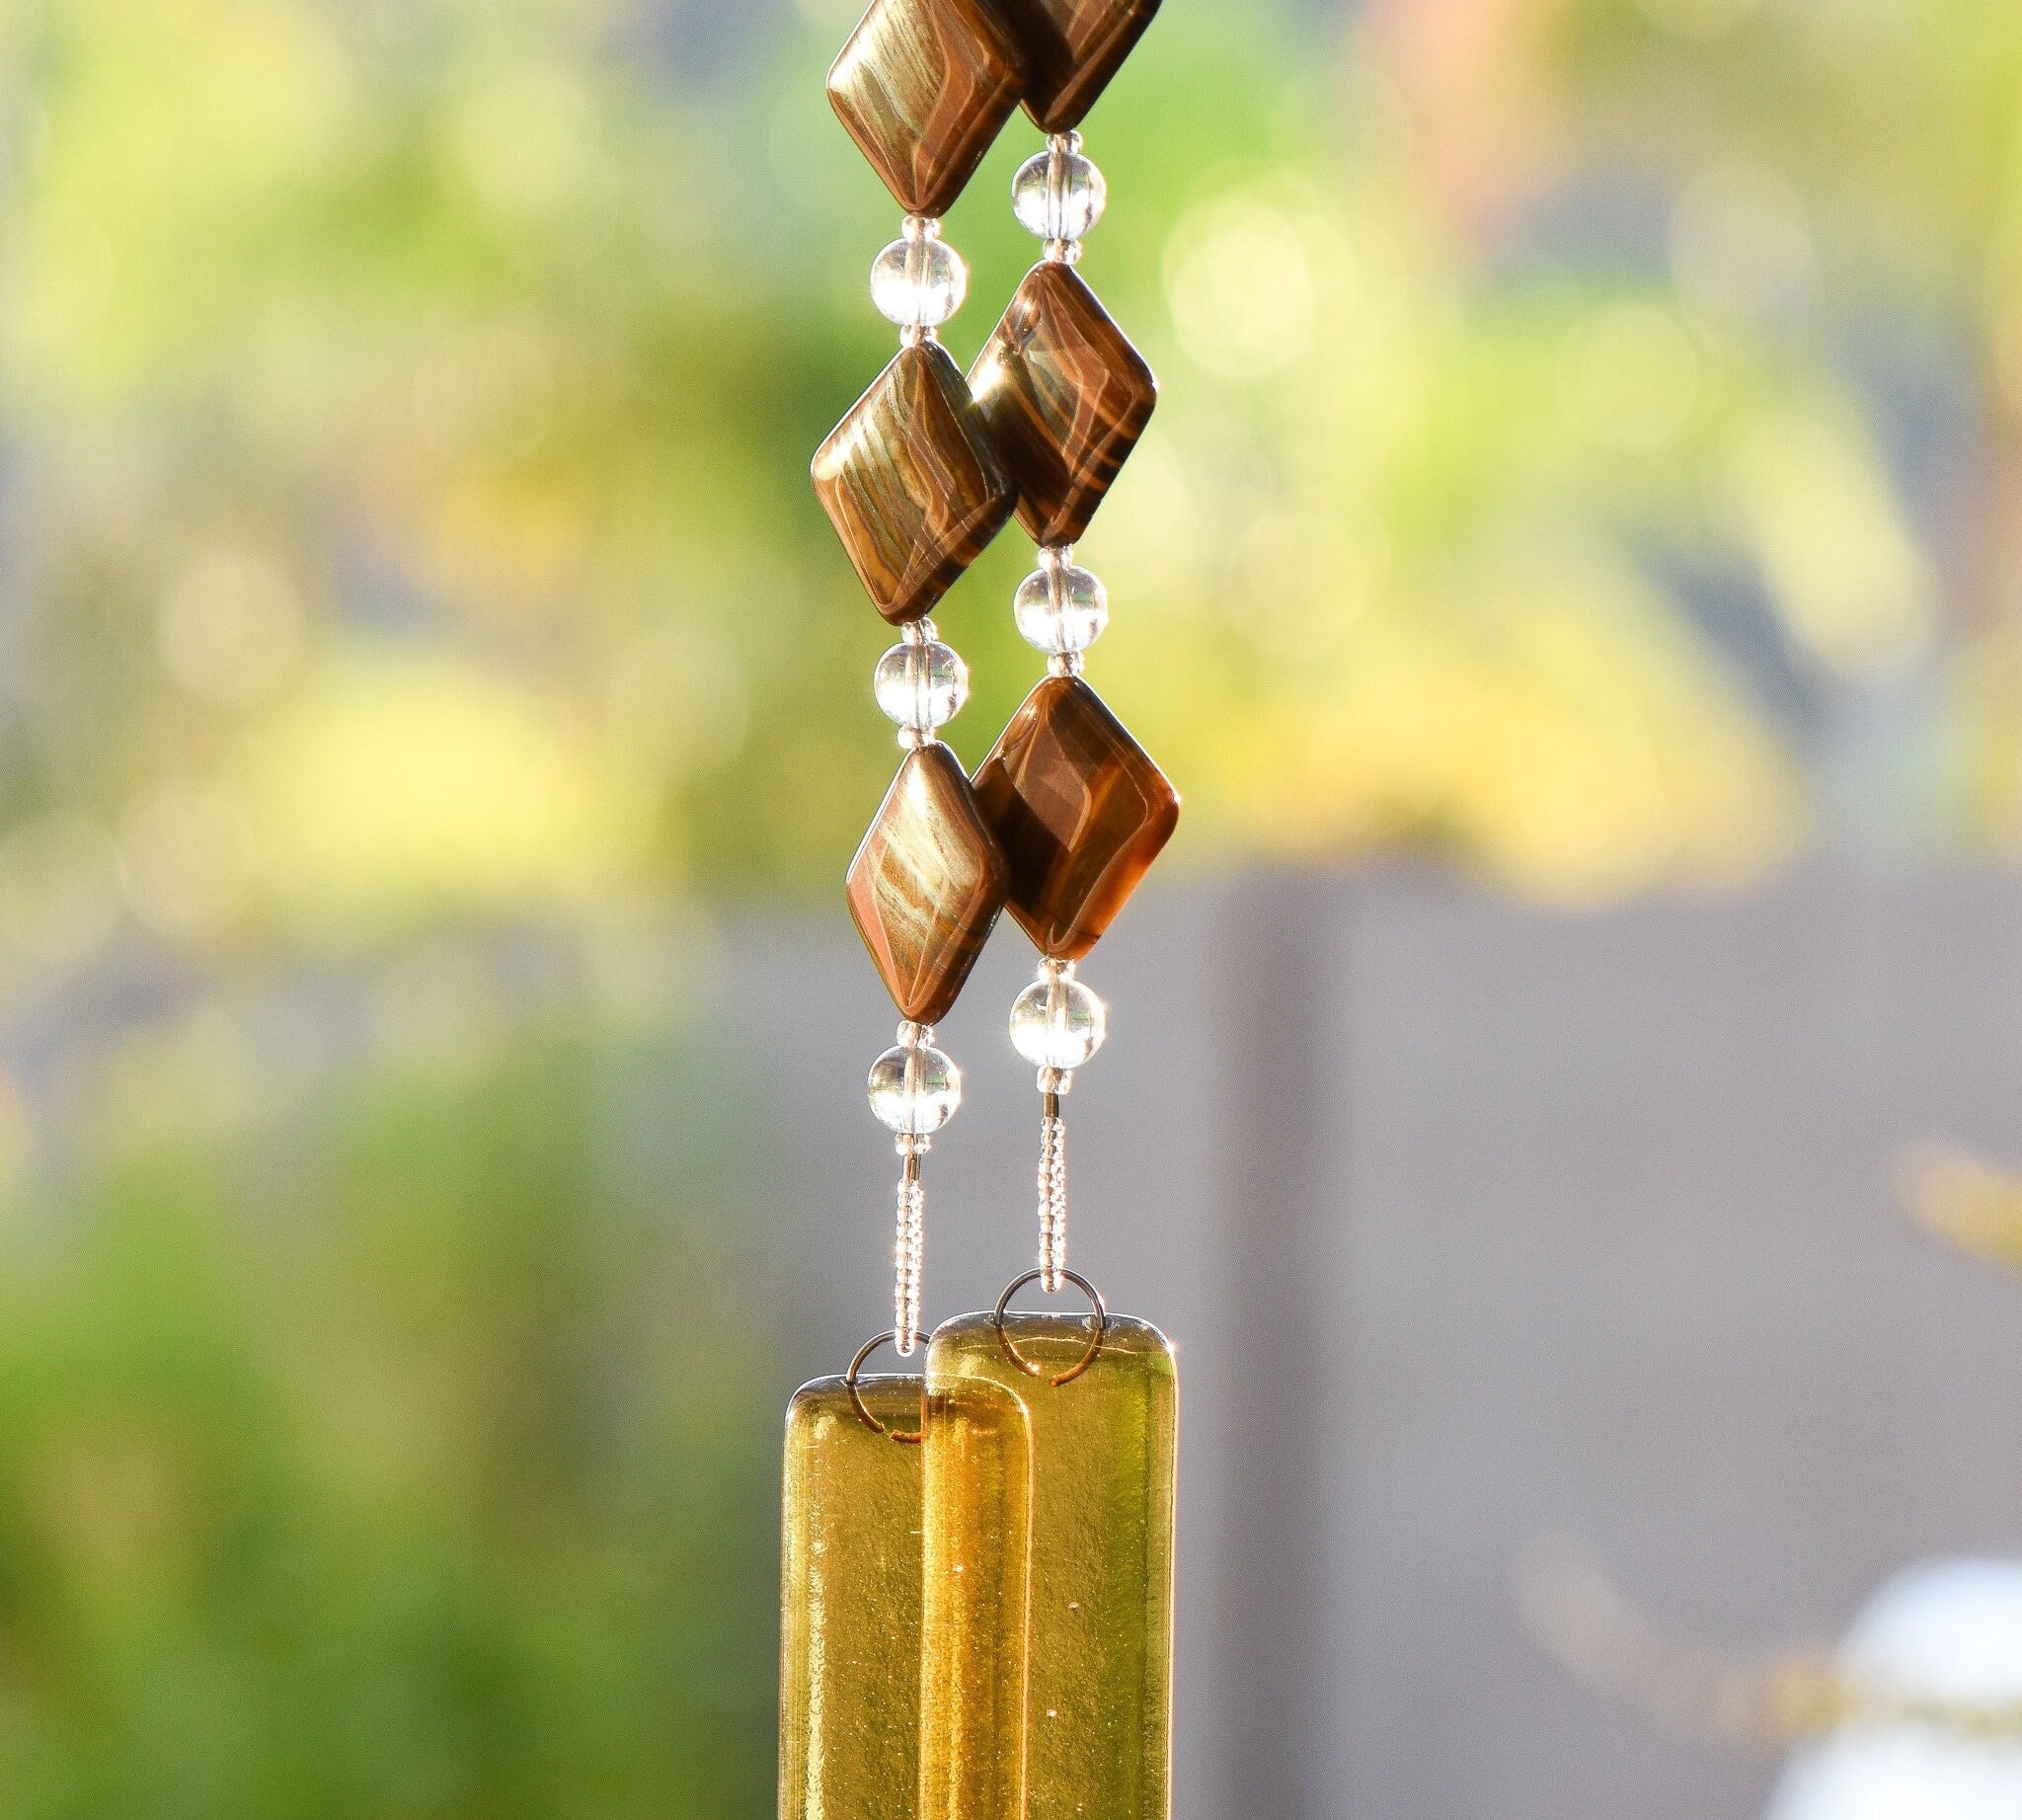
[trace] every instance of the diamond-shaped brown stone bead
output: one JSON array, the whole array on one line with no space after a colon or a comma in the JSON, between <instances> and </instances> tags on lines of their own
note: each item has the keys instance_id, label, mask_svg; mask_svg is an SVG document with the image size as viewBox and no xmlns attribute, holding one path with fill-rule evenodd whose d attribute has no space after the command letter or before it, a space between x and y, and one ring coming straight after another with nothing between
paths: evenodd
<instances>
[{"instance_id":1,"label":"diamond-shaped brown stone bead","mask_svg":"<svg viewBox=\"0 0 2022 1820\"><path fill-rule=\"evenodd\" d=\"M907 754L848 871L847 886L851 913L902 1017L924 1024L935 1024L953 1007L1006 902L1010 872L1000 845L982 819L962 765L945 745L933 744Z\"/></svg>"},{"instance_id":2,"label":"diamond-shaped brown stone bead","mask_svg":"<svg viewBox=\"0 0 2022 1820\"><path fill-rule=\"evenodd\" d=\"M994 448L1019 491L1018 516L1040 545L1069 544L1081 536L1152 415L1158 389L1154 375L1082 280L1064 264L1048 261L1030 272L970 373L970 385Z\"/></svg>"},{"instance_id":3,"label":"diamond-shaped brown stone bead","mask_svg":"<svg viewBox=\"0 0 2022 1820\"><path fill-rule=\"evenodd\" d=\"M999 0L1008 18L1017 19L1020 37L1035 65L1024 96L1027 111L1038 125L1048 133L1067 131L1078 125L1134 47L1158 10L1159 0Z\"/></svg>"},{"instance_id":4,"label":"diamond-shaped brown stone bead","mask_svg":"<svg viewBox=\"0 0 2022 1820\"><path fill-rule=\"evenodd\" d=\"M875 0L830 69L828 91L833 111L906 212L937 217L958 198L1024 94L1032 63L1025 47L988 0Z\"/></svg>"},{"instance_id":5,"label":"diamond-shaped brown stone bead","mask_svg":"<svg viewBox=\"0 0 2022 1820\"><path fill-rule=\"evenodd\" d=\"M815 489L880 613L893 624L906 624L927 614L1004 525L1015 504L1016 492L996 455L962 373L943 348L932 342L902 349L817 450L811 469Z\"/></svg>"},{"instance_id":6,"label":"diamond-shaped brown stone bead","mask_svg":"<svg viewBox=\"0 0 2022 1820\"><path fill-rule=\"evenodd\" d=\"M1009 909L1045 956L1079 961L1095 947L1170 838L1177 825L1181 800L1165 777L1091 688L1077 677L1050 677L1039 684L1013 718L973 780L977 804L1009 859L1011 878Z\"/></svg>"}]
</instances>

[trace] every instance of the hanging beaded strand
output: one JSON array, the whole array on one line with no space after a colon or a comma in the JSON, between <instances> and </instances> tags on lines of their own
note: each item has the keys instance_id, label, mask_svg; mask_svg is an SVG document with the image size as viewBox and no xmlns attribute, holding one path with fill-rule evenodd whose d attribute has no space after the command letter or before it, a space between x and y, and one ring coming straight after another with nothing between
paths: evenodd
<instances>
[{"instance_id":1,"label":"hanging beaded strand","mask_svg":"<svg viewBox=\"0 0 2022 1820\"><path fill-rule=\"evenodd\" d=\"M817 451L812 471L817 493L879 611L901 635L878 663L873 683L880 708L896 724L903 760L847 875L850 911L902 1018L895 1045L873 1065L868 1089L873 1114L893 1133L900 1163L895 1199L894 1343L903 1358L919 1349L925 1231L924 1155L962 1103L962 1072L935 1044L935 1026L954 1004L1003 907L1010 882L1004 853L980 817L964 769L939 735L968 699L968 669L926 616L1008 519L1017 498L960 372L936 334L965 302L968 266L943 236L940 219L1022 96L1030 61L985 13L967 11L936 23L919 0L876 0L835 62L827 86L837 116L905 211L898 236L875 257L869 280L874 306L899 330L900 352ZM944 104L952 83L967 103L951 113Z\"/></svg>"},{"instance_id":2,"label":"hanging beaded strand","mask_svg":"<svg viewBox=\"0 0 2022 1820\"><path fill-rule=\"evenodd\" d=\"M874 1065L868 1090L874 1115L894 1132L901 1168L897 1186L894 1248L894 1347L902 1358L913 1356L919 1343L925 1237L925 1195L921 1163L936 1134L961 1107L962 1077L954 1062L936 1047L934 1026L909 1019L899 1026L896 1045ZM938 729L959 714L970 692L967 667L955 650L941 642L931 618L905 626L900 641L881 658L873 679L879 707L898 726L898 744L911 754L937 744ZM880 295L877 277L895 249L913 256L922 245L936 247L954 260L952 286L956 305L967 280L958 256L924 232L889 247L874 268L873 288L880 309L909 337L931 337L934 323L920 321L919 292L933 284L945 299L951 285L944 267L916 266L910 296L890 286Z\"/></svg>"},{"instance_id":3,"label":"hanging beaded strand","mask_svg":"<svg viewBox=\"0 0 2022 1820\"><path fill-rule=\"evenodd\" d=\"M1042 964L1041 977L1014 1004L1010 1025L1014 1047L1037 1070L1042 1103L1041 1139L1036 1190L1042 1286L1050 1295L1062 1289L1067 1260L1068 1204L1063 1097L1072 1089L1075 1069L1091 1059L1107 1035L1107 1005L1075 978L1073 963L1049 961ZM1095 575L1074 565L1072 545L1040 546L1040 568L1021 585L1014 599L1014 619L1022 638L1047 657L1049 673L1060 678L1083 674L1086 653L1108 627L1108 593ZM1083 237L1101 220L1108 191L1100 170L1083 155L1080 132L1051 133L1047 150L1026 161L1013 179L1013 210L1021 225L1044 241L1046 260L1071 267L1081 262Z\"/></svg>"},{"instance_id":4,"label":"hanging beaded strand","mask_svg":"<svg viewBox=\"0 0 2022 1820\"><path fill-rule=\"evenodd\" d=\"M896 1045L874 1064L867 1090L874 1115L893 1132L900 1160L894 1237L894 1345L900 1358L911 1358L920 1346L925 1234L923 1160L936 1135L961 1107L962 1075L954 1061L935 1046L934 1024L909 1018L899 1026ZM875 306L900 330L901 348L916 349L936 339L936 330L960 308L969 286L966 263L941 237L941 223L932 217L906 215L899 238L883 249L872 267L871 289ZM899 643L884 653L873 676L878 705L897 727L898 744L911 755L940 746L939 730L963 710L970 688L968 668L956 650L941 642L933 620L922 617L903 626ZM865 843L868 851L885 821L883 815ZM900 903L900 913L917 912L918 905ZM854 866L851 881L853 909L858 907ZM879 955L879 942L866 927L865 936ZM882 895L890 896L889 881L879 880ZM903 766L894 796L906 780Z\"/></svg>"},{"instance_id":5,"label":"hanging beaded strand","mask_svg":"<svg viewBox=\"0 0 2022 1820\"><path fill-rule=\"evenodd\" d=\"M1015 175L1011 192L1015 218L1044 243L1044 263L1029 276L971 382L1022 491L1020 517L1037 542L1039 567L1016 591L1013 615L1022 637L1047 658L1048 673L977 776L978 792L1013 861L1012 909L1043 953L1038 981L1019 995L1009 1019L1013 1046L1036 1071L1043 1109L1036 1191L1042 1287L1056 1293L1066 1280L1068 1212L1064 1097L1107 1036L1107 1007L1075 971L1171 833L1179 804L1169 785L1082 680L1087 653L1109 625L1109 598L1101 580L1074 562L1074 545L1152 413L1156 381L1072 270L1107 204L1107 186L1076 130L1058 130Z\"/></svg>"}]
</instances>

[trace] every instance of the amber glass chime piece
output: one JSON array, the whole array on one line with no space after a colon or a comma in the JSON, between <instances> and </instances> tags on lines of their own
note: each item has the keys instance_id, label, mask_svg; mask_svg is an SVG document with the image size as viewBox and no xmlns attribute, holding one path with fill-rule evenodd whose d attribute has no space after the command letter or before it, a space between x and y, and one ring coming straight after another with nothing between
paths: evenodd
<instances>
[{"instance_id":1,"label":"amber glass chime piece","mask_svg":"<svg viewBox=\"0 0 2022 1820\"><path fill-rule=\"evenodd\" d=\"M921 1820L1166 1820L1169 1811L1170 1704L1177 1385L1171 1346L1147 1323L1113 1316L1093 1364L1071 1376L1092 1342L1088 1321L1050 1314L1007 1314L1001 1330L989 1315L970 1315L942 1326L929 1352ZM1020 1536L1020 1479L1030 1487L1024 1537Z\"/></svg>"},{"instance_id":2,"label":"amber glass chime piece","mask_svg":"<svg viewBox=\"0 0 2022 1820\"><path fill-rule=\"evenodd\" d=\"M1027 1735L1028 1612L1032 1546L1033 1448L1030 1420L1020 1395L998 1384L953 1372L930 1409L925 1532L919 1814L941 1820L1024 1820Z\"/></svg>"},{"instance_id":3,"label":"amber glass chime piece","mask_svg":"<svg viewBox=\"0 0 2022 1820\"><path fill-rule=\"evenodd\" d=\"M863 1420L842 1378L817 1381L796 1393L787 1417L784 1484L779 1820L912 1820L919 1765L924 1447L894 1438L919 1432L923 1385L919 1377L866 1378L857 1386L865 1407L885 1433Z\"/></svg>"}]
</instances>

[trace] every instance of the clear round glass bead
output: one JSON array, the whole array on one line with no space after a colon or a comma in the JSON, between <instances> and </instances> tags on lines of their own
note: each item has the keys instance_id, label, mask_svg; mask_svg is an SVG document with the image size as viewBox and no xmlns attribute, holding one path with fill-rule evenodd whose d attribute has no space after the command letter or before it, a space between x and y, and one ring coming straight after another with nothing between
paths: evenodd
<instances>
[{"instance_id":1,"label":"clear round glass bead","mask_svg":"<svg viewBox=\"0 0 2022 1820\"><path fill-rule=\"evenodd\" d=\"M871 272L871 292L876 307L890 321L903 328L934 328L948 321L960 310L966 298L970 278L965 260L939 236L937 223L908 222L904 237L888 245L877 257Z\"/></svg>"},{"instance_id":2,"label":"clear round glass bead","mask_svg":"<svg viewBox=\"0 0 2022 1820\"><path fill-rule=\"evenodd\" d=\"M1010 1017L1010 1035L1019 1055L1036 1068L1070 1071L1086 1064L1101 1048L1107 1036L1107 1008L1100 997L1077 980L1049 976L1029 987L1016 1000Z\"/></svg>"},{"instance_id":3,"label":"clear round glass bead","mask_svg":"<svg viewBox=\"0 0 2022 1820\"><path fill-rule=\"evenodd\" d=\"M1105 631L1110 620L1106 588L1092 572L1066 563L1033 573L1020 587L1013 602L1017 629L1028 644L1050 657L1085 653Z\"/></svg>"},{"instance_id":4,"label":"clear round glass bead","mask_svg":"<svg viewBox=\"0 0 2022 1820\"><path fill-rule=\"evenodd\" d=\"M970 680L967 665L954 649L937 641L896 644L881 658L875 675L875 694L882 711L901 728L928 734L951 721L961 712L969 696Z\"/></svg>"},{"instance_id":5,"label":"clear round glass bead","mask_svg":"<svg viewBox=\"0 0 2022 1820\"><path fill-rule=\"evenodd\" d=\"M942 1129L959 1109L962 1098L962 1076L952 1059L938 1049L923 1047L894 1047L880 1058L871 1070L867 1088L872 1110L881 1123L899 1136L928 1137Z\"/></svg>"},{"instance_id":6,"label":"clear round glass bead","mask_svg":"<svg viewBox=\"0 0 2022 1820\"><path fill-rule=\"evenodd\" d=\"M1028 231L1046 241L1076 241L1086 236L1100 220L1106 205L1106 182L1096 165L1078 152L1052 147L1026 161L1014 178L1012 197L1015 216Z\"/></svg>"}]
</instances>

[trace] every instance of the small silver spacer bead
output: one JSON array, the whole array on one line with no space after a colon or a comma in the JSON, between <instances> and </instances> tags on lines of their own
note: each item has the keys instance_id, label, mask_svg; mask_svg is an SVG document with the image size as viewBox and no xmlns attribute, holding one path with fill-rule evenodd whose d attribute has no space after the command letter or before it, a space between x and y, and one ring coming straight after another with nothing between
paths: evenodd
<instances>
[{"instance_id":1,"label":"small silver spacer bead","mask_svg":"<svg viewBox=\"0 0 2022 1820\"><path fill-rule=\"evenodd\" d=\"M922 645L938 641L938 630L931 617L923 617L908 623L901 628L900 635L903 642L910 645Z\"/></svg>"},{"instance_id":2,"label":"small silver spacer bead","mask_svg":"<svg viewBox=\"0 0 2022 1820\"><path fill-rule=\"evenodd\" d=\"M1053 656L1049 659L1048 668L1050 674L1055 677L1081 677L1085 671L1085 658L1080 652Z\"/></svg>"},{"instance_id":3,"label":"small silver spacer bead","mask_svg":"<svg viewBox=\"0 0 2022 1820\"><path fill-rule=\"evenodd\" d=\"M1073 979L1077 971L1077 963L1071 960L1047 957L1040 960L1040 974L1064 981Z\"/></svg>"},{"instance_id":4,"label":"small silver spacer bead","mask_svg":"<svg viewBox=\"0 0 2022 1820\"><path fill-rule=\"evenodd\" d=\"M905 1048L933 1047L936 1033L934 1026L905 1021L898 1026L896 1040L899 1046Z\"/></svg>"},{"instance_id":5,"label":"small silver spacer bead","mask_svg":"<svg viewBox=\"0 0 2022 1820\"><path fill-rule=\"evenodd\" d=\"M1043 1094L1064 1096L1071 1091L1075 1075L1073 1070L1046 1068L1041 1068L1037 1073L1038 1090Z\"/></svg>"},{"instance_id":6,"label":"small silver spacer bead","mask_svg":"<svg viewBox=\"0 0 2022 1820\"><path fill-rule=\"evenodd\" d=\"M926 1154L932 1149L932 1138L927 1136L900 1135L895 1139L894 1149L900 1157L911 1158Z\"/></svg>"},{"instance_id":7,"label":"small silver spacer bead","mask_svg":"<svg viewBox=\"0 0 2022 1820\"><path fill-rule=\"evenodd\" d=\"M901 727L896 733L896 742L899 747L909 752L916 752L937 742L933 734L926 730L910 727Z\"/></svg>"}]
</instances>

